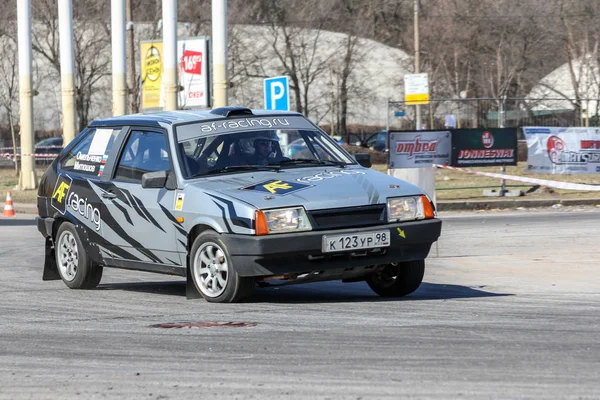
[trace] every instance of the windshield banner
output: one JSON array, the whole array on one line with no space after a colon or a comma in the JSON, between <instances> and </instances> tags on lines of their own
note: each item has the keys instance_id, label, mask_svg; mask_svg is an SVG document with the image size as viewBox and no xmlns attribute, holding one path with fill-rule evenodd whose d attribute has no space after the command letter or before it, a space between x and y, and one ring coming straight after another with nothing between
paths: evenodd
<instances>
[{"instance_id":1,"label":"windshield banner","mask_svg":"<svg viewBox=\"0 0 600 400\"><path fill-rule=\"evenodd\" d=\"M452 130L452 144L451 165L458 167L475 167L509 165L517 165L517 133L515 128L490 128L484 129L480 128L478 129L460 129Z\"/></svg>"},{"instance_id":2,"label":"windshield banner","mask_svg":"<svg viewBox=\"0 0 600 400\"><path fill-rule=\"evenodd\" d=\"M427 131L395 132L391 131L389 135L389 168L419 168L430 167L434 164L448 165L450 159L451 141L451 136L450 131Z\"/></svg>"},{"instance_id":3,"label":"windshield banner","mask_svg":"<svg viewBox=\"0 0 600 400\"><path fill-rule=\"evenodd\" d=\"M523 127L528 148L527 171L536 173L555 174L595 174L600 172L600 128L550 127Z\"/></svg>"},{"instance_id":4,"label":"windshield banner","mask_svg":"<svg viewBox=\"0 0 600 400\"><path fill-rule=\"evenodd\" d=\"M244 118L232 118L182 125L176 127L177 135L177 140L181 142L198 137L226 133L249 131L258 131L283 129L288 130L312 130L316 129L306 118L299 116L280 115L282 116L255 116Z\"/></svg>"}]
</instances>

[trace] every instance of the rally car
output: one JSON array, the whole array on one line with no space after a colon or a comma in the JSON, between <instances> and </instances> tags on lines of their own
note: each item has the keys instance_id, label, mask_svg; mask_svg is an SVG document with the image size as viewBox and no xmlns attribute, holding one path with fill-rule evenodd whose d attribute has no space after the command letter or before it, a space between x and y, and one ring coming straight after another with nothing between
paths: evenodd
<instances>
[{"instance_id":1,"label":"rally car","mask_svg":"<svg viewBox=\"0 0 600 400\"><path fill-rule=\"evenodd\" d=\"M441 232L441 223L428 196L416 186L371 169L368 157L350 155L323 131L301 114L224 106L210 111L179 111L124 116L94 121L68 144L43 175L38 192L38 228L46 240L43 280L60 279L72 289L94 288L100 283L104 266L175 275L187 278L187 298L202 297L211 302L236 302L248 298L256 286L289 284L329 280L364 281L380 296L404 296L416 290L422 282L426 256ZM291 154L286 148L292 143L302 142L302 149Z\"/></svg>"}]
</instances>

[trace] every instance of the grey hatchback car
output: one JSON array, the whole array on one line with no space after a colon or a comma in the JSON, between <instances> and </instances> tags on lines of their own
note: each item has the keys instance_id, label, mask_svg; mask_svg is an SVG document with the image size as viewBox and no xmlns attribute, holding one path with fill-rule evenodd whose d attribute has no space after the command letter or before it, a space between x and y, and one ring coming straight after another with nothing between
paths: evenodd
<instances>
[{"instance_id":1,"label":"grey hatchback car","mask_svg":"<svg viewBox=\"0 0 600 400\"><path fill-rule=\"evenodd\" d=\"M187 298L203 297L209 302L237 302L249 298L256 286L282 285L330 280L349 282L364 281L380 296L404 296L416 290L422 282L426 257L441 231L441 223L429 198L416 186L365 167L371 165L367 159L350 155L316 125L299 113L256 110L239 107L226 107L203 111L178 111L124 116L94 121L70 143L44 173L38 192L38 229L45 238L44 280L61 279L72 289L95 288L100 282L104 267L114 267L174 275L187 278ZM302 141L304 150L290 156L286 146Z\"/></svg>"}]
</instances>

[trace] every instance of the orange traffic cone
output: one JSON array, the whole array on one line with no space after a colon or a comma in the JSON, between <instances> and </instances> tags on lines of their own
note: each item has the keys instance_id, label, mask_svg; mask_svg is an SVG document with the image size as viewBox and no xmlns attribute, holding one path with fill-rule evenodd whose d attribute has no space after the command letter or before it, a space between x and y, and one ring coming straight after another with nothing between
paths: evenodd
<instances>
[{"instance_id":1,"label":"orange traffic cone","mask_svg":"<svg viewBox=\"0 0 600 400\"><path fill-rule=\"evenodd\" d=\"M16 217L15 212L13 206L13 204L10 191L8 191L5 205L4 210L2 216L5 217Z\"/></svg>"}]
</instances>

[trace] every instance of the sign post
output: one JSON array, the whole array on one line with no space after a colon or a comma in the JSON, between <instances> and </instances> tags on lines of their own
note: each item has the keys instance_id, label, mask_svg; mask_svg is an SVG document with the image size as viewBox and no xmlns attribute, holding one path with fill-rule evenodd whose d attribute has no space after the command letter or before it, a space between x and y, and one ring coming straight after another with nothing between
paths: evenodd
<instances>
[{"instance_id":1,"label":"sign post","mask_svg":"<svg viewBox=\"0 0 600 400\"><path fill-rule=\"evenodd\" d=\"M268 78L264 80L264 93L265 109L269 110L290 111L289 90L289 78L286 76L280 76L278 77Z\"/></svg>"},{"instance_id":2,"label":"sign post","mask_svg":"<svg viewBox=\"0 0 600 400\"><path fill-rule=\"evenodd\" d=\"M406 167L390 166L388 173L393 176L407 181L423 189L429 196L434 203L436 203L434 170L430 163L419 163L419 165L413 165ZM420 115L418 108L420 104L429 104L429 94L428 73L419 73L417 74L404 74L405 104L410 105L417 105L416 120L416 130L419 131L422 129L420 122ZM392 144L390 141L390 158L391 160Z\"/></svg>"}]
</instances>

